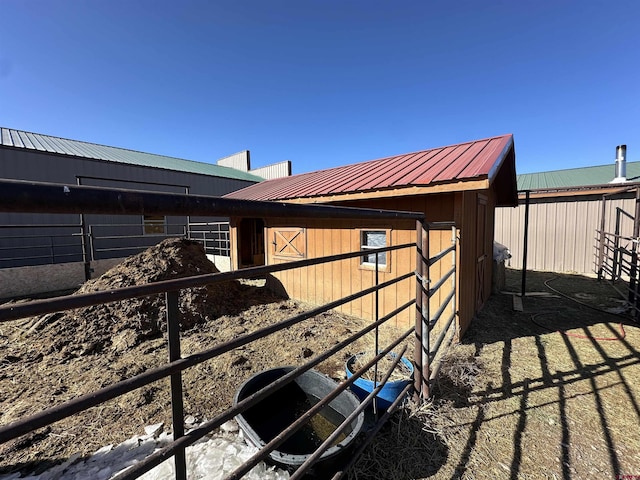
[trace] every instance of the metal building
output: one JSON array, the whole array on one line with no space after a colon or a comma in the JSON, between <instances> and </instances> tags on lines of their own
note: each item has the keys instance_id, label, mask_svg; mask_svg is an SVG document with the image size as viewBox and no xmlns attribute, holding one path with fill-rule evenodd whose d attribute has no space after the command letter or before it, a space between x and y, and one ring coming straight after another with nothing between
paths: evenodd
<instances>
[{"instance_id":1,"label":"metal building","mask_svg":"<svg viewBox=\"0 0 640 480\"><path fill-rule=\"evenodd\" d=\"M640 162L624 162L623 167L618 162L605 165L518 175L519 205L515 208L496 208L495 240L509 248L512 257L509 261L509 266L519 269L523 267L526 199L527 191L529 196L528 233L526 266L530 270L597 275L600 234L611 234L631 238L633 234L637 205L636 188L640 179Z\"/></svg>"},{"instance_id":2,"label":"metal building","mask_svg":"<svg viewBox=\"0 0 640 480\"><path fill-rule=\"evenodd\" d=\"M63 288L68 288L66 279L78 276L68 271L80 268L84 278L97 273L110 265L99 266L101 261L130 255L171 235L206 236L205 230L220 229L218 222L228 219L212 218L163 217L133 215L129 216L28 214L0 213L0 299L39 288L29 288L25 283L35 281L33 272L25 277L17 274L34 267L57 264L59 268L35 274L36 280L44 276L51 277L50 283ZM0 178L42 182L50 182L165 192L220 196L262 181L264 177L252 174L250 170L248 150L232 156L246 159L246 168L240 170L217 164L210 164L5 128L0 128ZM229 248L222 242L215 242L214 249ZM228 239L228 231L217 236L223 235Z\"/></svg>"}]
</instances>

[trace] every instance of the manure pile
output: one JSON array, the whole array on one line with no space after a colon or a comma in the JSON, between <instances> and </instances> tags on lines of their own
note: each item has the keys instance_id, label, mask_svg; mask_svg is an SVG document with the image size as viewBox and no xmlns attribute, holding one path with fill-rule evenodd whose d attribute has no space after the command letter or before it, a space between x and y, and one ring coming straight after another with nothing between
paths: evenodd
<instances>
[{"instance_id":1,"label":"manure pile","mask_svg":"<svg viewBox=\"0 0 640 480\"><path fill-rule=\"evenodd\" d=\"M55 337L44 354L59 352L64 356L80 356L102 352L109 349L119 352L128 350L146 339L158 337L166 330L166 307L163 293L46 315L33 321L27 326L30 333L41 330L55 330ZM207 258L203 247L199 242L178 238L169 238L137 255L129 257L96 279L86 282L74 295L83 294L151 283L190 276L217 273L218 269ZM237 311L241 286L236 280L222 283L181 290L179 298L180 321L182 331L224 315Z\"/></svg>"}]
</instances>

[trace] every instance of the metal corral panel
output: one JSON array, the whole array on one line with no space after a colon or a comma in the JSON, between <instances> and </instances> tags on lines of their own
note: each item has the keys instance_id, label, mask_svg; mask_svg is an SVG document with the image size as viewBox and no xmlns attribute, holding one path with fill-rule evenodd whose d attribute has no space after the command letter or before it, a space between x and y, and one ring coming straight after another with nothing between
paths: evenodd
<instances>
[{"instance_id":1,"label":"metal corral panel","mask_svg":"<svg viewBox=\"0 0 640 480\"><path fill-rule=\"evenodd\" d=\"M600 229L602 205L602 197L598 195L573 197L556 197L537 199L531 199L529 217L529 234L527 268L531 270L591 275L595 274L596 246L596 230ZM496 208L495 240L509 248L512 258L506 263L513 268L522 269L523 260L524 222L525 207L523 203L516 208ZM615 198L606 201L605 230L614 233L616 220L616 208L621 208L633 215L635 211L635 198ZM620 235L631 236L633 232L633 222L627 218L623 218Z\"/></svg>"},{"instance_id":2,"label":"metal corral panel","mask_svg":"<svg viewBox=\"0 0 640 480\"><path fill-rule=\"evenodd\" d=\"M229 198L240 198L252 200L280 200L331 195L338 195L356 192L376 191L401 187L420 186L485 179L492 180L498 169L513 147L513 135L505 135L496 137L390 157L267 181L228 195Z\"/></svg>"},{"instance_id":3,"label":"metal corral panel","mask_svg":"<svg viewBox=\"0 0 640 480\"><path fill-rule=\"evenodd\" d=\"M60 155L70 156L163 169L255 182L261 181L261 178L246 172L224 166L181 159L120 148L67 139L5 128L0 128L0 145L8 147L44 152ZM51 156L52 163L57 156Z\"/></svg>"}]
</instances>

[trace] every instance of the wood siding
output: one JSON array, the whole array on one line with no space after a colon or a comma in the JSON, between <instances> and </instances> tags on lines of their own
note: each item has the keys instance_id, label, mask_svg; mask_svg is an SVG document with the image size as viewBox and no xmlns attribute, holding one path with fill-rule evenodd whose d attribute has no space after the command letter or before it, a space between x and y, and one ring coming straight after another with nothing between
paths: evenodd
<instances>
[{"instance_id":1,"label":"wood siding","mask_svg":"<svg viewBox=\"0 0 640 480\"><path fill-rule=\"evenodd\" d=\"M423 196L395 197L363 201L341 202L342 206L424 212L429 222L453 221L458 229L459 247L456 260L458 270L456 278L457 288L456 296L459 334L463 334L478 310L488 298L491 289L492 255L495 196L493 192L486 190ZM360 229L383 229L388 231L391 245L416 243L415 222L400 221L326 220L285 218L265 220L266 264L275 264L299 259L304 244L306 259L360 250ZM335 300L374 285L375 273L372 269L363 267L359 258L277 273L274 277L290 297L317 305ZM379 316L385 315L415 297L415 277L382 290L379 297ZM415 270L416 247L389 252L387 271L379 271L379 283ZM375 296L369 295L341 307L342 312L368 319L375 318ZM434 256L451 245L452 229L431 230L429 238L429 256ZM452 267L451 254L430 269L431 286L437 283ZM282 243L273 240L278 238L278 232L285 232L289 239L297 232L296 240L298 247L291 249L297 257L288 258L281 254ZM437 310L451 289L451 283L446 281L439 293L431 299L429 307L431 316ZM408 326L415 322L415 308L410 308L394 320L397 325ZM237 233L235 229L238 219L231 219L232 260L237 248ZM486 260L483 270L478 271L478 257ZM451 311L448 307L442 317L447 318ZM439 332L439 327L432 332L435 337ZM479 210L484 212L481 218L477 215ZM480 209L480 198L484 203Z\"/></svg>"},{"instance_id":2,"label":"wood siding","mask_svg":"<svg viewBox=\"0 0 640 480\"><path fill-rule=\"evenodd\" d=\"M299 245L306 245L305 258L315 258L360 250L360 229L384 229L388 231L387 244L394 245L414 242L415 232L412 222L366 222L338 220L312 220L268 219L266 223L266 238L280 238L280 232L298 232L295 239ZM280 272L274 275L290 297L316 305L327 303L375 285L375 270L362 265L360 257L335 262ZM415 279L411 278L379 291L379 316L384 315L412 298L415 290ZM379 284L415 269L415 248L412 247L388 253L388 271L378 271ZM375 318L375 295L371 294L346 304L337 310L344 313L370 319ZM277 264L300 259L300 256L288 257L281 254L282 246L281 242L269 242L266 246L267 264ZM414 319L414 309L408 309L405 314L395 319L397 324L411 324Z\"/></svg>"}]
</instances>

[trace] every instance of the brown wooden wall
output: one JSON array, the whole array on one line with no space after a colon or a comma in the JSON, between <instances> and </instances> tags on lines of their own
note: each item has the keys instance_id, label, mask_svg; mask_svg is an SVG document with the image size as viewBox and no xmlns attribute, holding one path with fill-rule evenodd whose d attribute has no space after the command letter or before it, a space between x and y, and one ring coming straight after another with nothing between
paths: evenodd
<instances>
[{"instance_id":1,"label":"brown wooden wall","mask_svg":"<svg viewBox=\"0 0 640 480\"><path fill-rule=\"evenodd\" d=\"M428 221L454 221L458 229L459 249L456 262L458 266L457 288L458 325L460 334L464 333L476 313L490 294L495 197L491 191L479 192L472 191L416 197L396 197L354 202L345 202L340 205L424 212ZM267 265L360 250L360 229L388 229L392 246L416 241L415 222L405 221L324 220L295 218L265 219L265 258ZM360 257L352 259L278 273L275 276L290 297L317 305L335 300L373 285L375 277L374 271L360 266ZM410 278L380 292L379 316L386 314L415 296L415 278ZM379 271L379 282L385 281L415 270L416 250L412 248L390 252L388 271ZM369 295L343 306L340 310L344 313L370 319L375 317L374 295ZM432 256L451 245L451 229L431 231L429 255ZM447 257L430 270L431 283L435 283L451 268L451 256ZM397 326L410 326L415 320L415 309L411 308L395 319ZM237 244L236 218L231 220L232 265L237 269L237 260L233 259ZM430 303L431 312L435 312L444 297L450 290L450 283L446 282L440 295L433 298ZM484 261L484 269L478 269L479 261ZM479 199L484 199L484 206L479 207Z\"/></svg>"},{"instance_id":2,"label":"brown wooden wall","mask_svg":"<svg viewBox=\"0 0 640 480\"><path fill-rule=\"evenodd\" d=\"M488 298L491 292L492 258L495 215L495 191L487 190L482 192L469 191L423 196L387 198L365 201L341 203L342 205L351 206L400 210L422 211L429 222L454 221L459 231L459 240L457 288L458 327L461 336L466 331L476 313ZM442 232L440 243L434 238L430 254L440 251L449 243L451 234ZM478 202L483 196L486 200L484 222L478 222ZM478 259L484 256L484 268L478 273ZM442 265L443 273L449 268L450 264ZM441 272L436 270L433 275L440 279Z\"/></svg>"},{"instance_id":3,"label":"brown wooden wall","mask_svg":"<svg viewBox=\"0 0 640 480\"><path fill-rule=\"evenodd\" d=\"M267 264L274 264L305 258L315 258L360 250L360 229L383 229L388 231L388 240L393 245L415 242L415 224L411 222L367 222L338 220L330 221L309 219L305 220L269 219L267 223ZM360 257L343 261L280 272L274 275L281 283L291 297L317 305L326 303L375 285L375 270L361 265ZM384 315L412 298L415 293L415 279L411 278L380 291L379 298L379 316ZM387 269L379 271L379 284L398 276L415 270L415 247L388 253ZM375 296L372 294L342 306L339 310L344 313L370 319L375 318ZM288 227L297 227L300 232L296 237L300 244L305 243L305 256L289 257L281 255L282 232L286 233ZM409 325L413 323L415 314L414 309L409 309L395 320L397 324Z\"/></svg>"}]
</instances>

